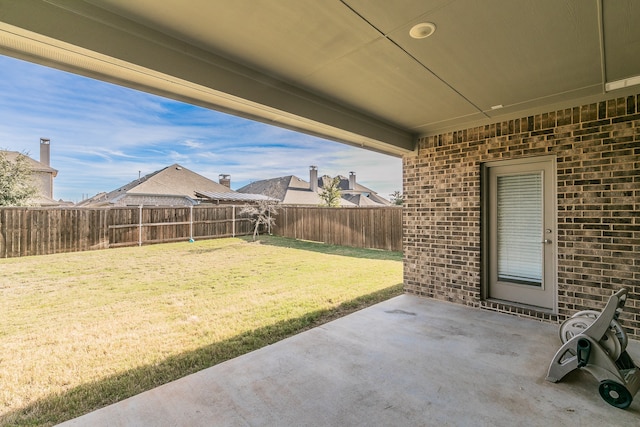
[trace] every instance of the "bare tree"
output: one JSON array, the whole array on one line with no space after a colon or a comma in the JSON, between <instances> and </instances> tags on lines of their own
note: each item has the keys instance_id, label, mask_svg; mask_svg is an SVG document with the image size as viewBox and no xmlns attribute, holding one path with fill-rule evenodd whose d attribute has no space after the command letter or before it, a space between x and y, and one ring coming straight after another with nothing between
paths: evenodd
<instances>
[{"instance_id":1,"label":"bare tree","mask_svg":"<svg viewBox=\"0 0 640 427\"><path fill-rule=\"evenodd\" d=\"M246 214L251 215L251 220L254 226L253 238L254 242L259 234L260 226L265 226L270 234L271 227L275 224L275 218L278 214L276 207L278 200L270 198L271 199L260 200L255 204L247 204L241 209L240 214Z\"/></svg>"},{"instance_id":2,"label":"bare tree","mask_svg":"<svg viewBox=\"0 0 640 427\"><path fill-rule=\"evenodd\" d=\"M13 161L9 160L5 154L0 151L0 206L24 206L28 204L29 199L35 195L36 191L31 179L32 174L32 170L29 164L27 155L20 153Z\"/></svg>"},{"instance_id":3,"label":"bare tree","mask_svg":"<svg viewBox=\"0 0 640 427\"><path fill-rule=\"evenodd\" d=\"M322 199L322 206L333 207L339 207L341 198L341 191L339 185L341 181L339 177L335 177L330 180L324 180L324 185L322 190L320 194L320 198Z\"/></svg>"}]
</instances>

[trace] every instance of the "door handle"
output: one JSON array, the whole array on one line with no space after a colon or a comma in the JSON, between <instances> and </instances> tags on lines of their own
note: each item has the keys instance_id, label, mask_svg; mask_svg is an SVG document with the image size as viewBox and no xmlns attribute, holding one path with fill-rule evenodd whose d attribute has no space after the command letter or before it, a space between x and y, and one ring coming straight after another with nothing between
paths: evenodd
<instances>
[{"instance_id":1,"label":"door handle","mask_svg":"<svg viewBox=\"0 0 640 427\"><path fill-rule=\"evenodd\" d=\"M549 239L545 239L540 243L545 244L551 244L552 242L553 241Z\"/></svg>"}]
</instances>

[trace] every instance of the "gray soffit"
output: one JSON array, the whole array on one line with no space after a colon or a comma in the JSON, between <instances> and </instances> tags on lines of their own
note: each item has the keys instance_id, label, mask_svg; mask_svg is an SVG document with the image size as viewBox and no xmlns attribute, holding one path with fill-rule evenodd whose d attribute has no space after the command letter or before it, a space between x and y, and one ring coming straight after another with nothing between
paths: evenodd
<instances>
[{"instance_id":1,"label":"gray soffit","mask_svg":"<svg viewBox=\"0 0 640 427\"><path fill-rule=\"evenodd\" d=\"M640 72L640 0L322 0L239 1L235 0L123 0L29 1L0 0L0 53L43 64L245 117L398 156L413 149L416 138L635 93L639 87L627 87ZM436 32L428 38L414 39L408 34L415 23L435 23Z\"/></svg>"},{"instance_id":2,"label":"gray soffit","mask_svg":"<svg viewBox=\"0 0 640 427\"><path fill-rule=\"evenodd\" d=\"M259 194L253 194L234 192L220 192L200 191L196 191L196 196L207 198L212 200L231 201L245 202L254 201L259 201L263 200L266 201L279 202L279 200L274 198Z\"/></svg>"}]
</instances>

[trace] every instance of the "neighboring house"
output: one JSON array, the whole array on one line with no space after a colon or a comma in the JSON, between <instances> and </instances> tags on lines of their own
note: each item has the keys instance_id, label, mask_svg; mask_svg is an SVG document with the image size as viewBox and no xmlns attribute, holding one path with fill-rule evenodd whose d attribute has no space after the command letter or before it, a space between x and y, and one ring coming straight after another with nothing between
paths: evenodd
<instances>
[{"instance_id":1,"label":"neighboring house","mask_svg":"<svg viewBox=\"0 0 640 427\"><path fill-rule=\"evenodd\" d=\"M370 207L393 206L391 202L380 196L374 191L356 182L356 172L350 172L348 178L341 175L337 175L340 180L339 186L341 193L343 199L352 203L357 206L363 207L372 206ZM331 182L332 178L324 174L319 181L319 187L322 188Z\"/></svg>"},{"instance_id":2,"label":"neighboring house","mask_svg":"<svg viewBox=\"0 0 640 427\"><path fill-rule=\"evenodd\" d=\"M32 172L32 183L36 190L36 195L29 200L30 205L45 207L65 205L65 202L57 201L53 199L53 181L59 171L50 167L50 140L41 138L40 143L40 161L35 160L28 156L26 156ZM13 162L21 153L14 151L1 151L5 158Z\"/></svg>"},{"instance_id":3,"label":"neighboring house","mask_svg":"<svg viewBox=\"0 0 640 427\"><path fill-rule=\"evenodd\" d=\"M309 182L292 175L264 180L254 182L237 190L241 193L261 194L278 199L283 205L296 205L317 206L323 203L320 195L324 187L334 179L326 175L318 178L317 166L311 166ZM348 207L369 206L380 207L392 205L389 201L381 197L374 191L357 183L355 172L350 172L350 177L338 176L340 182L339 187L341 191L342 198L340 202L340 207Z\"/></svg>"},{"instance_id":4,"label":"neighboring house","mask_svg":"<svg viewBox=\"0 0 640 427\"><path fill-rule=\"evenodd\" d=\"M141 206L192 206L204 202L208 203L225 204L238 203L241 197L244 203L262 198L262 196L239 195L229 188L230 182L227 175L221 175L221 183L217 183L178 164L174 164L144 176L108 193L100 193L89 199L84 200L76 205L80 207Z\"/></svg>"}]
</instances>

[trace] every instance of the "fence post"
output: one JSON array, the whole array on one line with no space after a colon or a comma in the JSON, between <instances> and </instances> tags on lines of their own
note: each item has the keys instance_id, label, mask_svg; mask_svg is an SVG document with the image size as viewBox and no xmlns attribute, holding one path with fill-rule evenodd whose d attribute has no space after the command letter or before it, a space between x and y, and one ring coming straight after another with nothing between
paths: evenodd
<instances>
[{"instance_id":1,"label":"fence post","mask_svg":"<svg viewBox=\"0 0 640 427\"><path fill-rule=\"evenodd\" d=\"M139 246L142 246L142 213L143 205L139 205L139 243L138 241Z\"/></svg>"},{"instance_id":2,"label":"fence post","mask_svg":"<svg viewBox=\"0 0 640 427\"><path fill-rule=\"evenodd\" d=\"M190 239L192 242L193 238L193 205L190 205Z\"/></svg>"},{"instance_id":3,"label":"fence post","mask_svg":"<svg viewBox=\"0 0 640 427\"><path fill-rule=\"evenodd\" d=\"M103 233L103 237L106 233L106 245L107 249L110 248L111 242L111 234L109 231L110 211L110 209L106 209L105 212L105 219Z\"/></svg>"},{"instance_id":4,"label":"fence post","mask_svg":"<svg viewBox=\"0 0 640 427\"><path fill-rule=\"evenodd\" d=\"M236 231L236 223L235 212L236 206L234 205L232 205L232 237L235 237Z\"/></svg>"}]
</instances>

